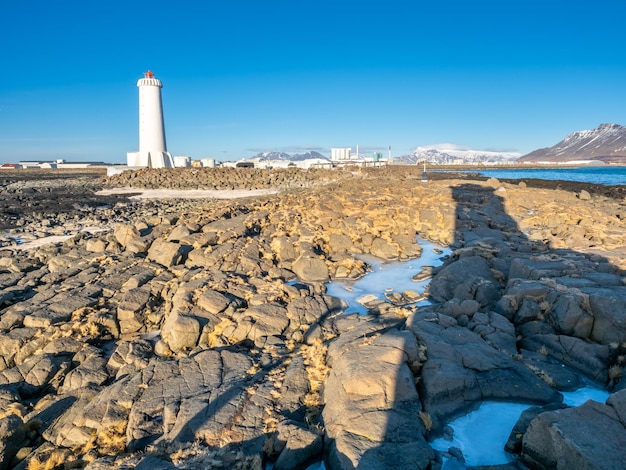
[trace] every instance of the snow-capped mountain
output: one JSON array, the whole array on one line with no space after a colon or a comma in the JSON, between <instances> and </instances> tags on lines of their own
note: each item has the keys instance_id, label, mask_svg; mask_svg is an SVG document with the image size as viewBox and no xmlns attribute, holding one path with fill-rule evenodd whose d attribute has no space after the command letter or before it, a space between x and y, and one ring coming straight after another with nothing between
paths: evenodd
<instances>
[{"instance_id":1,"label":"snow-capped mountain","mask_svg":"<svg viewBox=\"0 0 626 470\"><path fill-rule=\"evenodd\" d=\"M403 156L402 159L409 163L419 163L425 160L431 164L464 164L487 163L497 163L512 162L518 159L522 154L514 152L504 152L480 150L474 150L462 147L452 144L437 144L439 145L423 146L418 147L409 155Z\"/></svg>"},{"instance_id":2,"label":"snow-capped mountain","mask_svg":"<svg viewBox=\"0 0 626 470\"><path fill-rule=\"evenodd\" d=\"M293 155L283 152L261 152L256 155L251 159L270 160L279 160L300 161L304 160L321 158L322 159L329 159L317 151L310 151L303 154L293 154Z\"/></svg>"},{"instance_id":3,"label":"snow-capped mountain","mask_svg":"<svg viewBox=\"0 0 626 470\"><path fill-rule=\"evenodd\" d=\"M626 162L626 127L616 124L601 124L598 128L590 130L583 130L572 133L553 147L536 150L520 158L520 162L562 162L588 160L595 160L607 162Z\"/></svg>"},{"instance_id":4,"label":"snow-capped mountain","mask_svg":"<svg viewBox=\"0 0 626 470\"><path fill-rule=\"evenodd\" d=\"M291 155L284 152L278 152L272 151L270 152L261 152L255 155L252 159L267 160L291 160Z\"/></svg>"}]
</instances>

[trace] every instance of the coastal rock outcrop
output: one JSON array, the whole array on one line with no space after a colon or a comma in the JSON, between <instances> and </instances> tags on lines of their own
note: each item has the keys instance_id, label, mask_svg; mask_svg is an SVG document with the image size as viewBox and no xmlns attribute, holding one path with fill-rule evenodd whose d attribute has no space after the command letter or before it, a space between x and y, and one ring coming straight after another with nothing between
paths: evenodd
<instances>
[{"instance_id":1,"label":"coastal rock outcrop","mask_svg":"<svg viewBox=\"0 0 626 470\"><path fill-rule=\"evenodd\" d=\"M539 413L520 439L523 459L541 468L583 443L575 428L607 426L618 439L624 420L622 392L614 393L608 403L555 411L562 390L573 390L588 379L620 391L626 360L623 309L625 272L620 265L620 246L625 240L623 202L503 183L437 179L423 185L418 170L389 168L335 172L206 172L146 170L120 175L119 182L135 187L281 188L281 193L235 201L195 200L119 201L104 207L80 208L80 222L65 214L27 217L12 236L34 239L67 232L65 242L20 250L14 238L2 237L6 252L0 258L0 423L2 465L20 468L58 460L91 469L144 468L205 468L210 465L257 468L270 461L278 468L292 468L326 456L327 468L434 468L441 462L427 440L442 431L448 419L475 408L480 400L491 398L552 405L551 411ZM394 261L413 258L423 252L415 235L452 247L443 267L425 270L415 278L433 277L427 294L433 305L415 307L416 292L392 293L369 304L369 315L343 315L347 304L326 294L326 281L357 279L368 272L367 254ZM600 458L591 452L584 457L590 462ZM99 230L81 231L89 223Z\"/></svg>"}]
</instances>

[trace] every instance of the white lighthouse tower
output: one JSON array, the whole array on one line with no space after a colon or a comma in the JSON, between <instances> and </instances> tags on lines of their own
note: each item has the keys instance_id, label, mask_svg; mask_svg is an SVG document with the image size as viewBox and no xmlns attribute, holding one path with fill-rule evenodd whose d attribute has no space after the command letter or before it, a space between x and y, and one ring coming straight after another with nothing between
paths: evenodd
<instances>
[{"instance_id":1,"label":"white lighthouse tower","mask_svg":"<svg viewBox=\"0 0 626 470\"><path fill-rule=\"evenodd\" d=\"M137 83L139 90L139 152L127 152L127 164L131 167L170 168L174 166L171 154L167 151L166 144L161 94L162 82L156 78L152 72L148 71Z\"/></svg>"}]
</instances>

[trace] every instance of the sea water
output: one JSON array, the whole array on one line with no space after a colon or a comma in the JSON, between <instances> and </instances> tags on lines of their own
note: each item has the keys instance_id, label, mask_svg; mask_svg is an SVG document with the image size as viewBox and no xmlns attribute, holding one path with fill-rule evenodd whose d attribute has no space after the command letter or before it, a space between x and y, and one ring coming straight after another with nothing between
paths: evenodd
<instances>
[{"instance_id":1,"label":"sea water","mask_svg":"<svg viewBox=\"0 0 626 470\"><path fill-rule=\"evenodd\" d=\"M499 179L513 179L517 180L530 179L557 180L572 181L608 185L626 185L626 167L606 166L586 166L575 168L569 168L507 169L470 170L473 173L477 173L486 177L491 177Z\"/></svg>"}]
</instances>

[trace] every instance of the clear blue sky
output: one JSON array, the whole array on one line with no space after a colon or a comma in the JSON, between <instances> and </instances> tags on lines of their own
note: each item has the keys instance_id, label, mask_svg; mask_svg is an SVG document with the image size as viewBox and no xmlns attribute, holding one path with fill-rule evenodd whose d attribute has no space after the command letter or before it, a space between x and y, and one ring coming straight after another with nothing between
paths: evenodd
<instances>
[{"instance_id":1,"label":"clear blue sky","mask_svg":"<svg viewBox=\"0 0 626 470\"><path fill-rule=\"evenodd\" d=\"M138 93L135 82L150 68L161 80L168 149L172 154L232 161L265 150L300 152L312 149L328 154L331 147L356 147L367 153L392 146L394 155L408 153L418 146L448 142L477 149L502 149L526 152L553 145L573 131L594 128L604 122L626 124L626 1L520 0L434 2L417 0L217 1L20 0L4 2L0 10L0 162L34 159L100 160L125 163L126 152L138 150Z\"/></svg>"}]
</instances>

